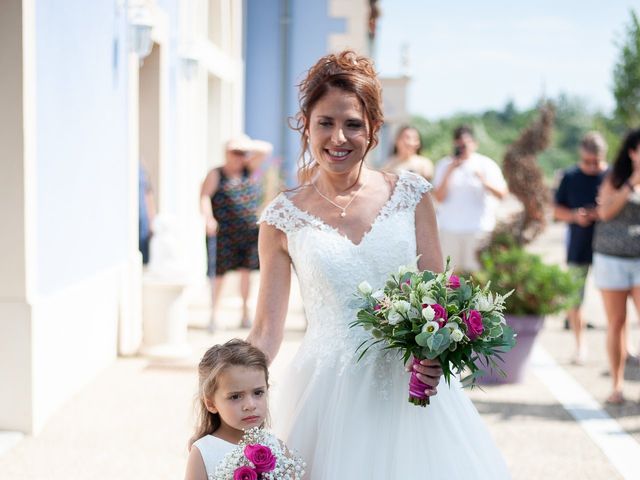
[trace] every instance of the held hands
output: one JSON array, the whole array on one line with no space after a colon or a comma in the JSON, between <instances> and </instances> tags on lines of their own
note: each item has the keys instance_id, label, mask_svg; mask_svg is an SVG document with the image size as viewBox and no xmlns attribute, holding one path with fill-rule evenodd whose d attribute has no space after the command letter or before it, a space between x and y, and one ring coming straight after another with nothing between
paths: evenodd
<instances>
[{"instance_id":1,"label":"held hands","mask_svg":"<svg viewBox=\"0 0 640 480\"><path fill-rule=\"evenodd\" d=\"M574 223L582 227L586 227L589 226L598 220L597 213L595 209L579 208L573 211L573 223Z\"/></svg>"},{"instance_id":2,"label":"held hands","mask_svg":"<svg viewBox=\"0 0 640 480\"><path fill-rule=\"evenodd\" d=\"M426 359L421 361L419 365L413 365L413 369L417 372L418 379L429 386L429 389L425 390L425 394L428 396L433 396L437 394L437 387L443 373L439 361ZM407 365L406 372L411 372L411 363Z\"/></svg>"}]
</instances>

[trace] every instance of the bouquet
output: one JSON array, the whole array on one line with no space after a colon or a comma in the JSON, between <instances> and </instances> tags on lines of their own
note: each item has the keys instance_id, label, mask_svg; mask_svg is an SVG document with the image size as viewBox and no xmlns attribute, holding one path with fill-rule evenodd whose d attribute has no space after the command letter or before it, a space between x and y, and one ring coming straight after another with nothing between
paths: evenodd
<instances>
[{"instance_id":1,"label":"bouquet","mask_svg":"<svg viewBox=\"0 0 640 480\"><path fill-rule=\"evenodd\" d=\"M356 320L349 325L353 328L359 326L370 332L370 336L358 346L359 360L375 345L382 343L385 349L401 351L405 365L413 355L413 365L424 359L437 359L440 363L446 381L449 385L453 373L462 373L466 368L471 373L461 380L464 386L473 386L478 378L485 373L478 367L477 360L503 374L493 358L501 359L500 353L510 350L515 345L515 335L504 319L505 300L514 290L504 295L490 292L490 283L482 288L469 279L461 278L451 273L448 258L446 272L439 273L401 266L397 273L390 275L384 287L374 291L368 282L364 281L359 285L357 295L361 302ZM423 407L429 404L429 398L424 391L429 387L418 379L416 373L412 370L409 387L409 402Z\"/></svg>"},{"instance_id":2,"label":"bouquet","mask_svg":"<svg viewBox=\"0 0 640 480\"><path fill-rule=\"evenodd\" d=\"M302 478L305 472L306 465L304 461L290 452L287 447L269 432L259 427L255 427L246 431L236 448L229 452L218 466L211 480L298 480Z\"/></svg>"}]
</instances>

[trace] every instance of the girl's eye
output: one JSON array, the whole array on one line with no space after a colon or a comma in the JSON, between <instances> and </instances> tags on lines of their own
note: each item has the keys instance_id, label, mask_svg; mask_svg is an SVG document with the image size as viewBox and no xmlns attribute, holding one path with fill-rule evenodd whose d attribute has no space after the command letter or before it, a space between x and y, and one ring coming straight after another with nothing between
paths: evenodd
<instances>
[{"instance_id":1,"label":"girl's eye","mask_svg":"<svg viewBox=\"0 0 640 480\"><path fill-rule=\"evenodd\" d=\"M265 391L261 389L259 390L257 390L254 392L256 396L263 396L265 393Z\"/></svg>"},{"instance_id":2,"label":"girl's eye","mask_svg":"<svg viewBox=\"0 0 640 480\"><path fill-rule=\"evenodd\" d=\"M228 397L232 400L237 400L241 397L240 396L239 394L235 394Z\"/></svg>"}]
</instances>

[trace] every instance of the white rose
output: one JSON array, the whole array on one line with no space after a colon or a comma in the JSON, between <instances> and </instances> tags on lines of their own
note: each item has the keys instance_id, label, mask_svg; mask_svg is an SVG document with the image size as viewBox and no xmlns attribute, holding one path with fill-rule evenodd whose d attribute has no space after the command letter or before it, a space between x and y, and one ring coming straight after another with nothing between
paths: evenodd
<instances>
[{"instance_id":1,"label":"white rose","mask_svg":"<svg viewBox=\"0 0 640 480\"><path fill-rule=\"evenodd\" d=\"M491 300L483 295L479 295L477 299L476 300L476 309L481 312L486 312L491 310L493 306Z\"/></svg>"},{"instance_id":2,"label":"white rose","mask_svg":"<svg viewBox=\"0 0 640 480\"><path fill-rule=\"evenodd\" d=\"M388 316L388 321L390 325L397 325L403 318L397 311L391 310Z\"/></svg>"},{"instance_id":3,"label":"white rose","mask_svg":"<svg viewBox=\"0 0 640 480\"><path fill-rule=\"evenodd\" d=\"M403 300L399 300L395 302L394 302L392 306L393 309L399 313L403 314L408 312L411 306L409 302Z\"/></svg>"},{"instance_id":4,"label":"white rose","mask_svg":"<svg viewBox=\"0 0 640 480\"><path fill-rule=\"evenodd\" d=\"M433 321L428 321L422 328L422 332L425 333L429 333L433 334L439 330L439 326L437 322Z\"/></svg>"},{"instance_id":5,"label":"white rose","mask_svg":"<svg viewBox=\"0 0 640 480\"><path fill-rule=\"evenodd\" d=\"M464 334L463 333L460 329L457 328L452 331L450 336L453 341L455 342L459 342L464 338Z\"/></svg>"},{"instance_id":6,"label":"white rose","mask_svg":"<svg viewBox=\"0 0 640 480\"><path fill-rule=\"evenodd\" d=\"M373 298L380 302L381 301L385 298L385 295L383 290L378 290L374 292L371 295Z\"/></svg>"},{"instance_id":7,"label":"white rose","mask_svg":"<svg viewBox=\"0 0 640 480\"><path fill-rule=\"evenodd\" d=\"M435 312L433 308L429 306L428 306L422 310L422 315L424 319L428 322L432 321L435 317Z\"/></svg>"},{"instance_id":8,"label":"white rose","mask_svg":"<svg viewBox=\"0 0 640 480\"><path fill-rule=\"evenodd\" d=\"M372 292L372 288L370 284L368 282L364 281L358 285L358 289L362 294L367 295L371 293Z\"/></svg>"}]
</instances>

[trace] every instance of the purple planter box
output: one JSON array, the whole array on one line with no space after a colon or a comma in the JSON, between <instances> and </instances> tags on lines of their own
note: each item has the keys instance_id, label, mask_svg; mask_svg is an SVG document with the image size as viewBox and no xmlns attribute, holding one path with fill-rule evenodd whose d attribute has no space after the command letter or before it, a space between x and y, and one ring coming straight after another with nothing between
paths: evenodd
<instances>
[{"instance_id":1,"label":"purple planter box","mask_svg":"<svg viewBox=\"0 0 640 480\"><path fill-rule=\"evenodd\" d=\"M506 378L496 371L491 371L485 366L478 362L477 365L483 370L488 371L486 375L478 379L479 384L493 384L518 383L522 381L524 377L532 348L536 337L544 322L544 316L528 315L530 316L523 316L505 315L506 321L516 334L516 344L513 349L501 355L504 362L497 361L499 368L506 373Z\"/></svg>"}]
</instances>

